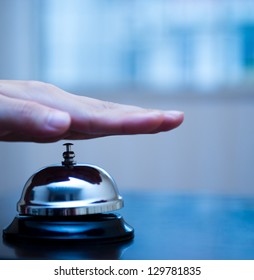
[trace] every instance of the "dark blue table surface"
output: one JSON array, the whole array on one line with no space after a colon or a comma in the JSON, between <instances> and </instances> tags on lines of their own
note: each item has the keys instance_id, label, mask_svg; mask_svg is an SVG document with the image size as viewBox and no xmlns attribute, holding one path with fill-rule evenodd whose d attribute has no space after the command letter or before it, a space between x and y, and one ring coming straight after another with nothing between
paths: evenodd
<instances>
[{"instance_id":1,"label":"dark blue table surface","mask_svg":"<svg viewBox=\"0 0 254 280\"><path fill-rule=\"evenodd\" d=\"M160 260L164 259L187 260L213 260L231 259L241 260L254 259L254 197L246 197L214 195L175 194L164 192L134 192L122 194L125 202L125 207L118 211L135 230L135 236L132 242L85 247L79 246L60 246L54 245L39 247L33 245L11 246L0 239L0 259L129 259L133 260L142 259ZM17 196L7 194L0 197L0 232L14 219Z\"/></svg>"}]
</instances>

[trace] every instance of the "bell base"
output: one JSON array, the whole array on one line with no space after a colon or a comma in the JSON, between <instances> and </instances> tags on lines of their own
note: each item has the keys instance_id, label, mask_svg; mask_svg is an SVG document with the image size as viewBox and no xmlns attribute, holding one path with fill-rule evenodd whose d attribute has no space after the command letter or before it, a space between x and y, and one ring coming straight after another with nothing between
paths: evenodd
<instances>
[{"instance_id":1,"label":"bell base","mask_svg":"<svg viewBox=\"0 0 254 280\"><path fill-rule=\"evenodd\" d=\"M33 216L26 216L20 215L16 216L12 222L7 228L3 230L3 237L6 242L44 242L48 243L53 242L68 242L72 243L79 242L92 244L97 243L110 243L126 241L132 239L134 236L134 230L131 226L127 224L121 216L117 214L92 214L92 215L57 217Z\"/></svg>"}]
</instances>

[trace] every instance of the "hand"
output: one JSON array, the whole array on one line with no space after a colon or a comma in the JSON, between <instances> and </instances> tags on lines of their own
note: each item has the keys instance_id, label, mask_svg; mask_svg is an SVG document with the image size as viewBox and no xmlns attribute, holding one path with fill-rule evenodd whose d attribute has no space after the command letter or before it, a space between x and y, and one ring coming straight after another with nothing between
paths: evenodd
<instances>
[{"instance_id":1,"label":"hand","mask_svg":"<svg viewBox=\"0 0 254 280\"><path fill-rule=\"evenodd\" d=\"M124 105L108 102L86 97L70 94L53 85L35 81L6 81L0 81L0 140L7 141L54 142L63 139L75 140L88 139L105 136L116 135L141 134L146 134L157 133L174 129L182 123L184 117L182 112L174 111L149 110L134 106Z\"/></svg>"}]
</instances>

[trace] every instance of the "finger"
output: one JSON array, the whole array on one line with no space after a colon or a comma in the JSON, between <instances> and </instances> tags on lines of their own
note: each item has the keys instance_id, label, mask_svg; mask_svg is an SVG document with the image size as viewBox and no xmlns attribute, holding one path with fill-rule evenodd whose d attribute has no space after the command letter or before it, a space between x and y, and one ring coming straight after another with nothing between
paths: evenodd
<instances>
[{"instance_id":1,"label":"finger","mask_svg":"<svg viewBox=\"0 0 254 280\"><path fill-rule=\"evenodd\" d=\"M157 124L155 129L151 129L151 124L148 125L149 131L143 129L143 133L158 133L164 131L168 131L180 126L184 119L184 113L182 112L174 111L170 111L168 112L164 112L163 121ZM71 130L69 132L67 135L65 135L64 139L75 140L90 139L92 138L103 137L111 135L115 135L119 134L119 131L118 131L114 133L112 131L112 126L110 126L110 132L105 133L105 126L103 127L104 133L98 133L98 129L97 128L96 133L84 133ZM135 134L135 129L131 128L132 133L130 133L128 125L127 126L127 127L123 129L122 127L121 132L121 134ZM142 129L138 128L136 123L134 128L138 129L138 134L140 134Z\"/></svg>"},{"instance_id":2,"label":"finger","mask_svg":"<svg viewBox=\"0 0 254 280\"><path fill-rule=\"evenodd\" d=\"M183 113L176 111L169 111L149 110L134 106L124 105L95 100L94 103L97 103L92 106L93 110L87 111L78 111L77 109L73 115L73 121L72 130L81 133L85 131L92 135L98 134L107 135L113 135L140 134L157 133L163 131L168 131L175 128L181 124L183 120Z\"/></svg>"},{"instance_id":3,"label":"finger","mask_svg":"<svg viewBox=\"0 0 254 280\"><path fill-rule=\"evenodd\" d=\"M4 96L0 96L1 107L0 108L0 137L3 138L14 134L18 135L22 138L36 137L37 138L51 138L56 137L65 133L69 129L71 121L70 117L67 113L44 106L31 101L21 100L10 98Z\"/></svg>"}]
</instances>

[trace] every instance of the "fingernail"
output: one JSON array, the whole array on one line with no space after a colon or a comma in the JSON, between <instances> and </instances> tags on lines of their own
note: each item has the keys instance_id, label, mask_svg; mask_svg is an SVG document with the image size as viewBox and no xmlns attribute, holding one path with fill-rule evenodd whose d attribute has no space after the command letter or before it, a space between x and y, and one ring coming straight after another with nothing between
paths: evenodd
<instances>
[{"instance_id":1,"label":"fingernail","mask_svg":"<svg viewBox=\"0 0 254 280\"><path fill-rule=\"evenodd\" d=\"M50 128L57 129L65 128L69 126L70 124L70 117L68 113L57 111L53 111L49 114L48 119L48 123L47 123Z\"/></svg>"},{"instance_id":2,"label":"fingernail","mask_svg":"<svg viewBox=\"0 0 254 280\"><path fill-rule=\"evenodd\" d=\"M173 118L177 118L177 119L181 117L181 118L184 117L184 112L180 111L166 111L166 115Z\"/></svg>"}]
</instances>

